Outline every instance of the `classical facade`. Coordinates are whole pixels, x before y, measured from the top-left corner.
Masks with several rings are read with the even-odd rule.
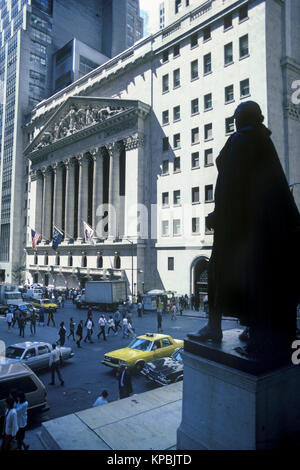
[[[295,90],[292,86],[300,70],[299,43],[300,5],[294,2],[277,0],[208,0],[197,3],[177,20],[151,36],[140,41],[131,48],[43,102],[36,107],[24,132],[32,140],[24,152],[31,162],[27,244],[27,279],[59,285],[77,285],[89,278],[95,279],[123,277],[128,280],[128,293],[157,288],[173,290],[180,294],[203,294],[207,288],[206,268],[211,252],[213,238],[204,221],[214,207],[214,191],[217,174],[215,160],[228,137],[234,129],[232,116],[237,105],[244,100],[255,100],[260,104],[290,184],[300,181],[299,166],[300,131],[299,106],[291,100]],[[51,247],[51,230],[55,224],[63,230],[65,238],[55,253]],[[95,245],[82,243],[82,219],[95,230]],[[31,227],[43,235],[35,253],[31,247]],[[294,186],[295,199],[299,203],[298,185]]]

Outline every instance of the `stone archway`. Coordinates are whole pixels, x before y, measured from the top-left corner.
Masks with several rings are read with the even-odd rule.
[[[201,304],[201,300],[208,292],[208,258],[202,256],[195,259],[192,264],[191,269],[191,294],[195,296],[196,305],[197,310]]]

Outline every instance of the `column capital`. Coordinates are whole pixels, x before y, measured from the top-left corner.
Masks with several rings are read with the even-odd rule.
[[[45,166],[41,168],[41,171],[44,176],[46,176],[52,173],[52,167],[50,166]]]
[[[116,141],[118,142],[113,142],[106,145],[106,148],[110,156],[112,157],[116,154],[121,152],[121,151],[124,147],[123,141]]]
[[[67,168],[65,169],[69,169],[69,168],[74,166],[75,162],[74,158],[73,157],[69,157],[71,158],[68,158],[61,163]]]
[[[106,151],[107,150],[103,147],[96,147],[91,149],[90,149],[89,153],[90,153],[92,159],[95,161],[98,159],[103,158]]]
[[[80,166],[85,165],[87,164],[89,160],[89,156],[85,153],[81,153],[75,156],[75,157],[77,161]]]
[[[125,145],[125,150],[130,150],[135,149],[140,147],[144,147],[145,143],[145,139],[144,134],[138,133],[136,133],[132,135],[127,137],[128,138],[123,139],[124,147]]]

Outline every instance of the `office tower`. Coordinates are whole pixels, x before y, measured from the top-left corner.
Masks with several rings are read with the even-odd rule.
[[[139,0],[88,0],[19,0],[1,0],[0,5],[1,28],[0,41],[0,237],[0,281],[13,281],[13,271],[17,272],[23,262],[24,249],[26,238],[26,227],[30,222],[26,218],[27,184],[28,165],[22,154],[28,136],[23,137],[22,128],[32,108],[56,91],[71,83],[84,73],[89,71],[130,46],[142,36],[143,24],[139,14]],[[71,67],[63,67],[63,59],[71,50]]]

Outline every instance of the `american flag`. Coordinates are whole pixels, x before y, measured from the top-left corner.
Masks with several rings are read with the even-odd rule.
[[[36,232],[32,229],[31,230],[32,246],[33,249],[35,250],[37,246],[37,244],[41,237],[41,235]]]
[[[84,231],[84,239],[86,243],[90,243],[90,244],[94,245],[95,243],[92,237],[93,237],[94,231],[87,223],[83,221]]]

